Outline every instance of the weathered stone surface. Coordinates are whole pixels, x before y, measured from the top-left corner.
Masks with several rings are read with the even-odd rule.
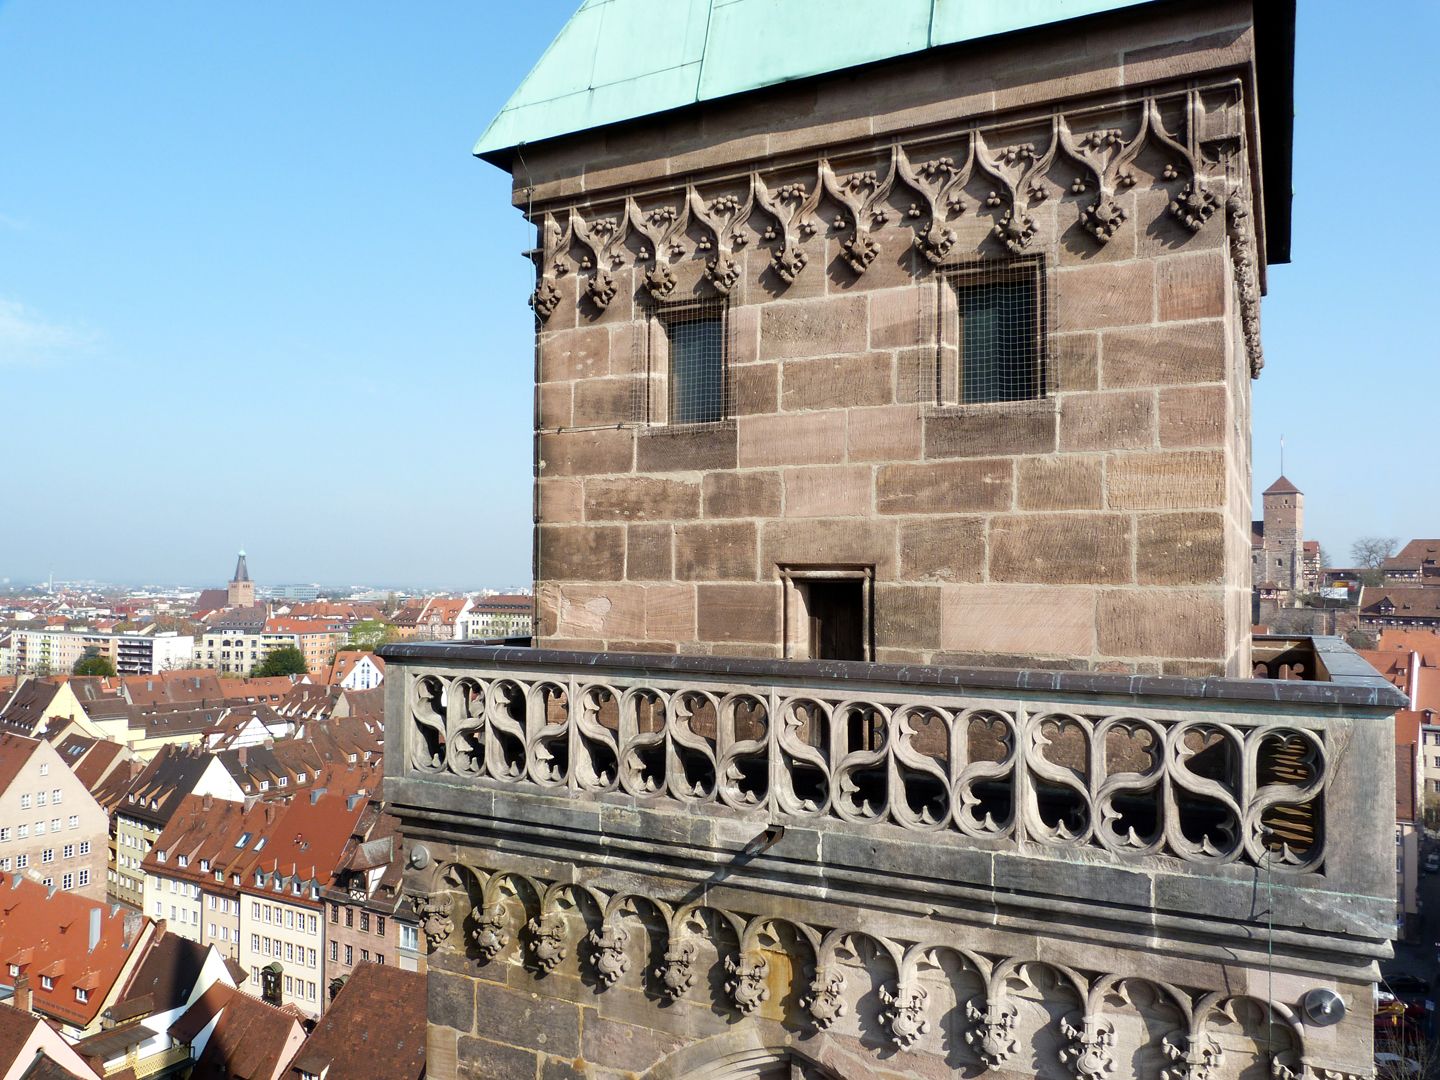
[[[427,980],[428,1016],[431,1023],[467,1033],[473,1031],[475,1026],[475,982],[467,977],[435,970]]]
[[[568,584],[560,585],[557,618],[557,633],[562,637],[633,641],[644,638],[644,590],[639,586],[606,583],[602,585]]]
[[[738,422],[739,436],[739,464],[742,468],[754,466],[837,463],[844,459],[846,443],[846,414],[840,410],[806,414],[740,418]]]
[[[757,528],[753,521],[686,524],[676,527],[676,578],[687,581],[754,580],[756,576]]]
[[[848,418],[848,460],[853,461],[898,461],[918,459],[921,453],[922,424],[919,406],[912,404],[850,410]]]
[[[881,578],[893,576],[896,557],[896,530],[894,519],[801,519],[763,523],[761,537],[761,576],[769,576],[778,565],[873,565]]]
[[[1211,508],[1223,505],[1225,489],[1225,466],[1223,453],[1219,451],[1170,451],[1166,452],[1117,454],[1107,459],[1107,497],[1109,507],[1117,509],[1172,509]]]
[[[1154,318],[1154,264],[1148,260],[1137,260],[1128,263],[1061,268],[1054,275],[1056,298],[1056,329],[1061,333],[1102,327],[1151,323]]]
[[[1158,316],[1163,321],[1218,317],[1224,315],[1228,283],[1228,262],[1221,250],[1163,257],[1157,265]]]
[[[591,431],[570,431],[542,434],[540,442],[540,469],[543,476],[584,476],[612,473],[627,473],[631,471],[634,458],[635,435],[626,429]]]
[[[547,333],[541,340],[539,363],[541,383],[545,383],[597,378],[610,374],[610,334],[607,327],[591,327]]]
[[[776,363],[756,363],[731,368],[732,411],[735,416],[744,416],[772,414],[779,411],[779,385],[780,365]]]
[[[1054,389],[1061,393],[1099,389],[1099,359],[1100,337],[1095,331],[1078,333],[1056,334],[1051,337],[1051,353],[1053,368],[1051,380]]]
[[[610,479],[591,479],[585,485],[585,513],[587,521],[651,521],[693,518],[699,516],[700,500],[700,486],[697,482],[638,476]]]
[[[877,587],[874,598],[875,610],[875,646],[898,645],[914,650],[937,649],[940,645],[940,616],[943,593],[938,585],[887,585]]]
[[[637,405],[637,397],[642,388],[638,380],[631,377],[583,380],[574,383],[573,406],[573,424],[577,427],[594,427],[628,423],[643,416]]]
[[[694,587],[689,585],[650,585],[645,588],[644,600],[645,638],[651,642],[681,642],[694,640],[696,633],[696,604]]]
[[[544,579],[567,580],[621,580],[624,576],[624,556],[625,546],[624,527],[616,525],[587,525],[541,526],[539,532],[539,578]]]
[[[788,468],[783,471],[784,499],[784,517],[834,517],[850,515],[869,515],[872,510],[874,484],[870,465],[854,466],[819,466],[803,468]]]
[[[1159,392],[1159,440],[1163,447],[1217,447],[1226,444],[1227,391],[1224,385],[1168,388]]]
[[[704,516],[716,518],[747,517],[778,517],[781,512],[781,484],[779,472],[719,472],[706,474],[702,480]]]
[[[734,468],[737,463],[737,433],[733,422],[685,427],[643,429],[636,439],[636,469],[641,472],[694,471]]]
[[[1217,319],[1188,323],[1163,325],[1144,329],[1107,331],[1102,336],[1102,382],[1106,388],[1221,382],[1225,379],[1226,353],[1223,323]]]
[[[988,457],[1000,455],[1053,453],[1057,445],[1057,409],[1053,400],[1033,402],[967,406],[952,411],[934,412],[924,417],[924,453],[927,458],[971,457]]]
[[[899,530],[899,555],[900,575],[903,580],[927,582],[977,582],[983,580],[986,562],[985,519],[977,516],[935,515],[901,523]]]
[[[989,579],[993,582],[1055,583],[1059,584],[1122,583],[1132,580],[1131,522],[1128,515],[1068,513],[997,516],[990,521]]]
[[[552,430],[572,425],[572,416],[573,382],[540,384],[537,391],[537,427],[543,430]]]
[[[1013,465],[1008,459],[990,460],[981,459],[883,465],[878,470],[876,480],[876,505],[880,514],[954,513],[958,512],[1008,510],[1012,504],[1013,488]]]
[[[985,584],[946,586],[942,611],[942,646],[946,651],[993,655],[999,653],[1023,656],[1090,656],[1094,651],[1096,590],[1089,587]]]
[[[457,1050],[460,1062],[458,1076],[465,1080],[495,1080],[500,1077],[529,1079],[535,1075],[538,1064],[538,1056],[536,1052],[482,1038],[460,1036]],[[503,1034],[488,1027],[487,1031]]]
[[[850,296],[825,300],[809,299],[803,302],[780,302],[767,305],[761,311],[760,355],[762,359],[784,359],[864,352],[868,344],[868,311],[866,297]],[[815,278],[822,278],[818,270]]]
[[[1103,461],[1099,456],[1064,454],[1053,457],[1022,458],[1016,464],[1016,508],[1023,510],[1072,510],[1099,509],[1103,506],[1104,492]]]
[[[823,357],[816,359],[787,361],[782,367],[782,405],[787,412],[891,404],[894,400],[894,356],[888,352],[871,352],[852,355]]]
[[[622,1069],[630,1073],[647,1068],[684,1044],[683,1038],[647,1027],[627,1024],[611,1019],[601,1019],[592,1009],[586,1009],[582,1055],[586,1061],[596,1066]]]
[[[584,498],[580,479],[560,478],[538,480],[539,505],[537,510],[542,521],[551,524],[561,524],[582,521]]]
[[[1225,646],[1224,595],[1219,589],[1204,592],[1173,589],[1102,590],[1097,607],[1099,652],[1106,655],[1205,658],[1222,656]]]
[[[869,303],[869,344],[872,349],[908,348],[921,342],[922,328],[923,296],[922,287],[912,286],[887,289],[871,295]]]
[[[1155,394],[1150,390],[1106,393],[1067,394],[1060,401],[1059,443],[1061,450],[1134,449],[1153,446],[1155,442]]]
[[[697,625],[698,636],[702,641],[733,642],[778,643],[780,639],[780,589],[776,582],[743,584],[700,584],[696,586]]]
[[[518,991],[489,985],[482,987],[477,998],[477,1013],[484,1018],[482,1030],[492,1038],[512,1037],[545,1053],[570,1058],[580,1053],[580,1009],[574,1004],[532,991]]]
[[[1184,513],[1140,515],[1137,520],[1137,579],[1140,584],[1159,585],[1208,584],[1224,582],[1225,520],[1223,513]]]
[[[673,526],[667,523],[655,524],[631,524],[626,529],[626,578],[633,580],[671,580],[674,571],[672,555]]]

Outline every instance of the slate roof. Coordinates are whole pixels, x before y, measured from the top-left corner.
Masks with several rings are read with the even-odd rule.
[[[1262,494],[1264,495],[1287,494],[1304,494],[1297,487],[1282,474],[1279,478],[1270,485]]]
[[[191,1080],[257,1080],[270,1077],[287,1063],[288,1043],[300,1024],[299,1014],[292,1007],[277,1008],[237,990],[231,990],[221,1008],[220,1017],[191,1075]],[[173,1035],[177,1028],[188,1032],[190,1025],[185,1023],[191,1013],[202,1005],[208,993],[171,1028]]]
[[[1382,568],[1389,570],[1394,569],[1419,570],[1427,565],[1433,566],[1440,562],[1440,539],[1412,539],[1395,555],[1385,561]]]
[[[193,747],[168,744],[161,748],[131,784],[117,810],[123,814],[162,828],[170,819],[183,799],[193,791],[214,758],[210,753]]]
[[[154,941],[114,1005],[107,1011],[106,1018],[111,1021],[120,1022],[178,1008],[187,1002],[195,988],[210,948],[173,933],[165,933]]]
[[[394,965],[358,964],[292,1062],[288,1075],[296,1080],[304,1073],[323,1076],[328,1080],[418,1080],[425,1075],[427,1022],[424,1009],[415,1004],[425,1000],[426,977],[421,973],[402,970]]]
[[[29,679],[19,687],[6,705],[4,713],[0,715],[0,729],[11,731],[26,736],[33,736],[44,724],[48,710],[60,690],[60,684],[38,679]]]
[[[9,732],[0,732],[0,794],[4,793],[41,744],[39,740],[22,736]]]
[[[1362,614],[1399,618],[1440,618],[1440,588],[1410,587],[1368,587],[1363,589],[1359,603]]]

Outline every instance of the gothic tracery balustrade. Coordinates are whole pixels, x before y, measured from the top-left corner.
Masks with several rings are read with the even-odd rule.
[[[668,672],[579,670],[552,672],[480,660],[462,669],[403,665],[408,774],[551,794],[578,794],[684,808],[715,808],[768,821],[837,820],[858,827],[888,827],[1002,846],[1025,843],[1100,851],[1122,860],[1163,855],[1193,863],[1248,862],[1279,874],[1320,871],[1325,858],[1324,799],[1334,734],[1308,718],[1163,703],[1126,712],[1102,695],[1081,704],[935,686],[881,691],[841,680],[731,679]]]

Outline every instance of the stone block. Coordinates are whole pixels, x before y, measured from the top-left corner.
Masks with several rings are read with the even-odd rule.
[[[536,993],[488,986],[479,993],[478,1008],[484,1019],[484,1031],[493,1036],[512,1039],[533,1046],[546,1053],[564,1057],[573,1057],[580,1054],[580,1011],[576,1004]]]
[[[803,468],[788,468],[783,471],[784,517],[830,517],[869,515],[872,511],[874,484],[870,465],[852,466],[819,466]]]
[[[763,308],[759,305],[737,305],[730,308],[728,314],[728,324],[730,352],[729,358],[731,365],[746,365],[759,360],[760,313]]]
[[[652,642],[679,642],[696,640],[696,604],[694,587],[689,585],[652,585],[646,587],[644,596],[645,638]]]
[[[999,582],[1070,584],[1112,584],[1132,581],[1131,521],[1129,515],[1067,513],[1010,515],[991,518],[989,525],[989,581]]]
[[[561,584],[557,617],[557,635],[562,638],[587,638],[613,640],[638,640],[644,637],[644,587],[627,584],[583,585]]]
[[[540,383],[596,379],[610,374],[610,333],[607,327],[586,326],[579,328],[548,333],[541,339],[539,361]]]
[[[583,517],[584,498],[581,480],[572,478],[554,478],[538,480],[538,519],[547,524],[579,522]]]
[[[756,559],[758,534],[756,524],[748,522],[708,522],[676,526],[676,578],[689,581],[755,580],[757,573]]]
[[[631,472],[633,463],[636,439],[629,429],[593,431],[571,431],[543,434],[540,440],[540,471],[543,476],[582,476]]]
[[[1062,393],[1077,391],[1095,390],[1099,388],[1099,358],[1100,338],[1098,333],[1092,332],[1053,335],[1051,339],[1051,357],[1053,368],[1050,380],[1053,389]]]
[[[740,366],[731,366],[730,373],[733,416],[769,415],[779,412],[779,383],[780,365],[776,363],[757,363]]]
[[[921,451],[922,424],[919,407],[913,403],[892,406],[851,410],[848,419],[848,459],[852,461],[900,461],[919,459]]]
[[[1225,313],[1228,290],[1228,261],[1221,250],[1168,256],[1158,259],[1157,272],[1158,316],[1161,321],[1222,317]]]
[[[587,521],[648,521],[685,519],[698,517],[700,505],[700,485],[696,482],[650,477],[631,476],[609,479],[591,479],[585,485],[585,513]]]
[[[450,1028],[463,1033],[472,1032],[475,1028],[475,980],[465,976],[435,971],[427,979],[427,1015],[431,1024]]]
[[[1059,444],[1061,450],[1139,449],[1153,446],[1155,442],[1155,394],[1147,390],[1106,393],[1065,394],[1060,403]]]
[[[927,458],[986,457],[1009,455],[1054,453],[1057,445],[1057,409],[1053,399],[1045,401],[966,406],[951,410],[932,412],[924,418],[924,453]]]
[[[1102,384],[1107,388],[1224,382],[1226,370],[1226,348],[1223,322],[1219,319],[1179,324],[1168,324],[1149,328],[1107,331],[1102,336]]]
[[[1020,458],[1016,466],[1016,508],[1023,510],[1074,510],[1097,509],[1103,507],[1104,491],[1103,461],[1100,457],[1071,454],[1064,454],[1051,457]]]
[[[703,471],[735,468],[737,463],[737,432],[733,422],[715,424],[674,427],[643,428],[636,440],[636,471],[643,472]]]
[[[863,352],[868,346],[868,311],[866,298],[862,296],[846,296],[827,299],[815,298],[774,303],[763,307],[761,312],[760,355],[762,359],[787,359]]]
[[[536,426],[542,430],[552,430],[571,426],[573,414],[572,407],[572,390],[575,384],[567,382],[539,384],[537,403],[538,412]]]
[[[630,580],[672,580],[674,575],[672,553],[673,525],[666,523],[656,524],[632,524],[626,527],[626,578]]]
[[[1056,299],[1056,330],[1060,332],[1149,323],[1154,319],[1155,294],[1153,264],[1148,260],[1136,260],[1128,263],[1061,268],[1054,275]]]
[[[625,546],[624,527],[616,525],[587,525],[543,525],[539,527],[538,578],[542,580],[577,581],[615,581],[624,578],[624,556]]]
[[[940,647],[940,620],[942,593],[939,585],[904,585],[881,583],[876,586],[874,596],[875,643],[877,647],[902,647],[919,650],[932,650]]]
[[[941,515],[901,523],[899,529],[899,578],[908,581],[947,582],[977,582],[983,580],[986,561],[985,520],[981,517]]]
[[[481,1038],[461,1036],[458,1043],[457,1053],[460,1062],[457,1075],[465,1080],[495,1080],[500,1077],[529,1079],[535,1076],[538,1065],[538,1054],[534,1051]],[[496,1029],[487,1026],[487,1031],[500,1034]]]
[[[683,1045],[685,1041],[679,1036],[598,1016],[595,1010],[586,1008],[582,1052],[585,1061],[595,1066],[620,1070],[627,1076],[636,1076]],[[642,1006],[655,1007],[643,1001]]]
[[[1220,447],[1225,445],[1227,432],[1227,391],[1224,385],[1170,388],[1159,391],[1159,417],[1158,422],[1159,440],[1162,447]]]
[[[739,456],[740,467],[792,464],[820,464],[841,462],[844,458],[846,443],[846,415],[842,410],[801,415],[780,415],[764,417],[743,417],[738,420]]]
[[[1224,452],[1211,450],[1115,454],[1108,458],[1106,467],[1107,505],[1113,509],[1208,509],[1223,506],[1226,494]]]
[[[773,518],[781,515],[781,488],[780,473],[772,471],[757,472],[727,472],[707,473],[702,479],[703,511],[704,517],[719,518],[744,517]]]
[[[643,384],[641,380],[630,376],[617,378],[585,379],[575,382],[573,394],[572,422],[575,427],[596,427],[628,423],[644,417],[639,405]]]
[[[780,565],[829,565],[874,566],[878,579],[893,578],[896,564],[896,525],[894,520],[853,519],[800,519],[763,523],[761,535],[761,574],[768,577]]]
[[[1018,656],[1090,656],[1094,651],[1096,589],[1088,587],[985,584],[945,586],[942,614],[942,646],[946,651],[976,654],[1006,654]]]
[[[888,352],[871,352],[852,355],[828,356],[815,359],[787,361],[782,366],[782,407],[788,411],[804,411],[890,404],[894,401],[894,356]]]
[[[763,644],[774,644],[780,642],[780,588],[777,582],[738,584],[700,584],[696,586],[697,631],[700,641],[719,642],[751,642]]]
[[[926,285],[912,284],[873,293],[870,298],[869,321],[869,344],[872,349],[908,348],[921,344],[925,333],[924,314],[926,310],[924,290]]]
[[[1152,656],[1182,658],[1220,658],[1226,653],[1224,598],[1222,590],[1193,591],[1158,589],[1102,590],[1097,607],[1098,647],[1101,654],[1116,656]]]
[[[1138,583],[1146,585],[1222,584],[1225,577],[1225,516],[1220,511],[1140,515],[1137,519],[1136,561]]]
[[[981,459],[892,464],[879,466],[876,481],[876,506],[880,514],[918,514],[1008,510],[1012,506],[1013,470],[1009,459],[991,460]]]

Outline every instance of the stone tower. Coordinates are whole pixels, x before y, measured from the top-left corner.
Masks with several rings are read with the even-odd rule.
[[[233,607],[246,607],[253,606],[255,602],[255,587],[249,576],[245,551],[239,552],[235,571],[227,587],[227,605]]]
[[[1262,493],[1262,543],[1256,553],[1256,564],[1251,568],[1256,586],[1273,586],[1292,595],[1303,586],[1304,494],[1283,475]]]
[[[409,642],[387,645],[385,795],[407,841],[407,887],[429,948],[428,1074],[438,1080],[794,1080],[1021,1077],[1049,1080],[1344,1080],[1372,1074],[1373,978],[1394,927],[1393,809],[1375,796],[1395,781],[1391,713],[1406,699],[1336,643],[1321,643],[1328,683],[1249,679],[1250,392],[1260,368],[1259,307],[1267,264],[1288,259],[1293,4],[1282,0],[670,0],[586,0],[482,138],[476,153],[512,172],[514,200],[536,227],[536,638],[532,648]]]

